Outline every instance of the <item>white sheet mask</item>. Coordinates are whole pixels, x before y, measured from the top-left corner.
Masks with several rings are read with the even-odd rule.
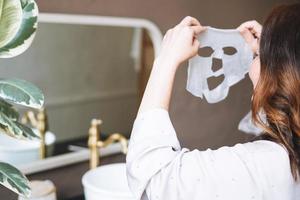
[[[186,89],[195,96],[203,98],[203,94],[209,103],[216,103],[222,101],[227,97],[230,87],[244,78],[248,70],[253,58],[253,54],[252,51],[240,33],[235,29],[219,29],[208,27],[199,37],[198,39],[200,43],[199,54],[191,59],[189,62],[187,84]],[[212,89],[209,88],[208,79],[213,77],[216,79],[221,76],[225,78],[219,85]],[[214,69],[217,62],[219,69]],[[202,55],[201,51],[207,51],[202,53],[207,55]]]
[[[251,111],[239,122],[238,129],[239,130],[246,133],[256,135],[260,135],[263,131],[263,130],[255,125],[252,120],[252,113]]]

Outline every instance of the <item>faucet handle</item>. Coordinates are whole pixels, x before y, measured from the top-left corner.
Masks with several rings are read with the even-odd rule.
[[[47,151],[46,147],[45,136],[49,126],[48,123],[47,116],[45,108],[43,108],[39,110],[37,114],[35,114],[32,110],[26,111],[24,115],[22,116],[21,121],[22,124],[26,124],[30,125],[34,128],[35,128],[39,131],[41,140],[40,141],[40,158],[43,159],[45,158],[47,154],[46,149]]]
[[[22,116],[21,121],[22,124],[31,124],[33,127],[38,128],[36,127],[37,125],[37,120],[34,112],[30,110],[31,111],[26,111],[24,115]]]
[[[93,127],[100,126],[102,124],[102,120],[98,119],[92,119],[91,122],[91,126],[95,126]]]
[[[48,120],[45,108],[40,108],[42,109],[39,109],[37,113],[36,113],[31,110],[25,112],[21,119],[21,123],[24,124],[28,124],[39,130],[43,132],[48,130]]]
[[[98,119],[92,119],[91,121],[91,125],[89,129],[89,135],[92,136],[98,136],[99,133],[100,135],[100,125],[102,124],[102,120]]]
[[[98,119],[93,119],[92,118],[91,123],[88,133],[89,134],[88,139],[88,146],[90,150],[90,167],[91,169],[96,168],[99,164],[99,159],[98,144],[102,141],[99,141],[100,127],[101,123],[102,125],[102,120]]]

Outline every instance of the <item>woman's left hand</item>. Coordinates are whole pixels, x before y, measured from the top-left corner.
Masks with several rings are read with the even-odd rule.
[[[159,60],[168,61],[168,63],[172,63],[177,67],[183,62],[196,55],[198,51],[199,45],[197,38],[202,31],[207,28],[203,27],[197,19],[188,16],[184,18],[181,22],[172,29],[168,30],[163,39],[161,51],[158,57]]]

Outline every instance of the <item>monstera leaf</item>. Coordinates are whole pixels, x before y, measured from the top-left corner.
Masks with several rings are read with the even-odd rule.
[[[14,79],[0,79],[0,97],[3,99],[11,101],[16,104],[34,108],[41,108],[44,102],[44,98],[43,94],[40,89],[31,83],[24,80]]]
[[[24,52],[31,44],[35,35],[37,27],[37,22],[38,8],[34,0],[0,0],[0,58],[8,58],[16,56]]]
[[[1,18],[0,19],[0,47],[2,47],[9,43],[14,37],[17,33],[21,25],[22,19],[22,9],[21,4],[19,0],[10,0],[4,1],[6,0],[0,0],[0,9],[1,7],[0,14]],[[7,28],[2,28],[5,27]]]
[[[38,8],[34,0],[0,0],[0,58],[9,58],[17,56],[25,51],[31,44],[35,35],[37,23]],[[0,128],[7,134],[14,137],[22,139],[33,139],[38,137],[31,129],[23,125],[18,122],[19,114],[8,101],[18,104],[34,108],[41,108],[44,102],[44,97],[40,90],[37,87],[30,83],[22,80],[12,79],[0,79]],[[0,183],[6,187],[17,193],[28,197],[30,194],[30,189],[28,185],[28,179],[14,167],[8,164],[0,162]]]
[[[3,113],[0,112],[0,129],[5,133],[8,135],[18,139],[31,139],[29,140],[35,139],[39,139],[39,136],[38,136],[34,133],[32,129],[16,121],[12,120]]]
[[[31,191],[28,185],[28,181],[26,177],[17,169],[9,164],[0,162],[0,184],[1,184],[11,190],[21,195],[29,197],[31,193]]]

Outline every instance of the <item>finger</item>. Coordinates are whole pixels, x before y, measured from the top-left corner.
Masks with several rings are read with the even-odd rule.
[[[252,21],[247,21],[241,24],[240,27],[242,27],[250,29],[258,29],[258,31],[261,30],[261,23],[260,25],[257,21],[253,20],[250,20]]]
[[[207,27],[199,26],[186,26],[180,29],[177,29],[177,31],[183,31],[187,34],[188,34],[192,37],[197,37],[199,34],[207,29]]]
[[[189,28],[193,30],[194,34],[194,35],[198,36],[199,34],[207,29],[207,27],[199,26],[190,26]]]
[[[262,32],[262,28],[261,23],[260,25],[257,21],[253,20],[252,21],[248,21],[242,24],[237,28],[240,29],[246,29],[250,30],[252,34],[253,34],[257,37],[260,38],[261,32]]]
[[[252,44],[255,39],[255,38],[251,31],[245,28],[241,30],[240,31],[240,32],[243,37],[247,43]]]
[[[199,46],[200,48],[200,44],[198,40],[199,39],[194,38],[194,40],[192,46],[195,52],[198,52]]]
[[[245,40],[250,46],[253,51],[253,52],[257,53],[259,46],[258,42],[258,38],[254,37],[254,36],[249,29],[244,29],[241,33],[241,34]]]
[[[253,21],[248,21],[244,23],[244,26],[248,28],[258,29],[256,30],[260,31],[262,27],[263,26],[256,21],[257,20],[251,20]]]
[[[190,26],[201,26],[200,22],[195,18],[188,16],[184,18],[179,24],[179,25]]]

